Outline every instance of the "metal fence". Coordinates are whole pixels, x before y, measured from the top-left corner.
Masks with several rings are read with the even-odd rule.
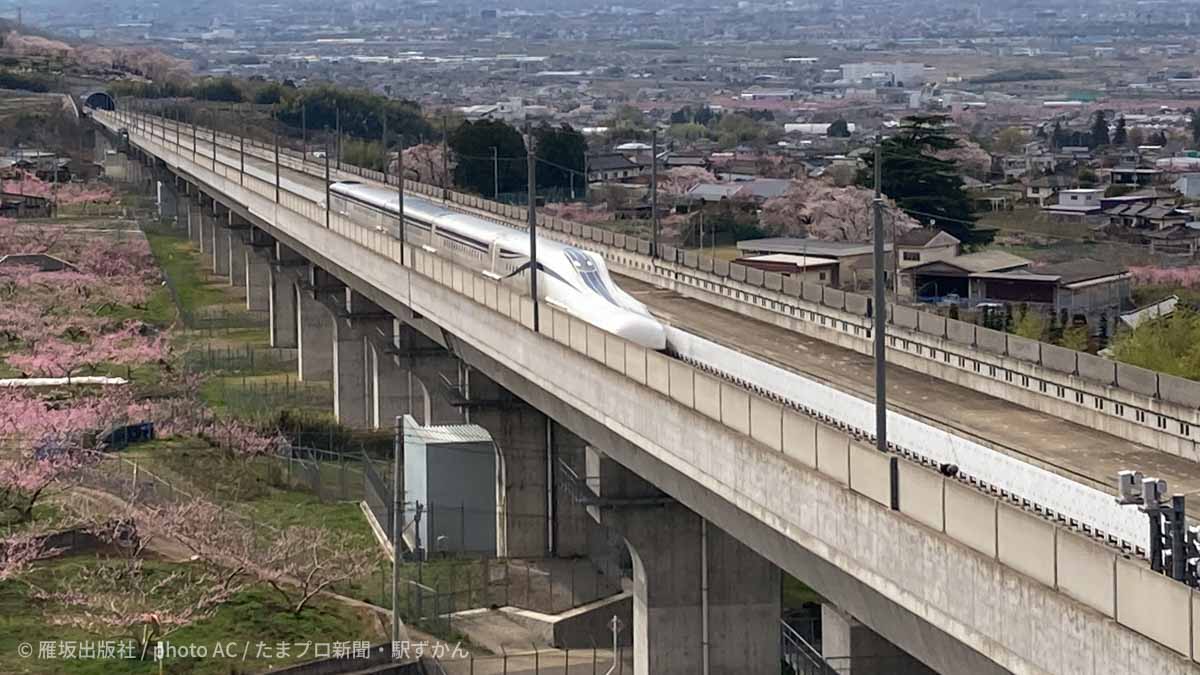
[[[543,649],[532,645],[528,651],[515,652],[484,656],[469,655],[465,658],[455,659],[433,657],[423,660],[427,665],[426,672],[436,675],[608,675],[633,675],[632,649],[619,647],[615,652],[611,649],[594,648],[571,650],[555,650]]]

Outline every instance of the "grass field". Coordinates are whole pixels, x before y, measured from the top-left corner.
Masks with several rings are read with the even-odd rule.
[[[298,616],[291,614],[267,586],[252,586],[221,606],[213,616],[181,629],[167,639],[174,645],[204,645],[211,651],[216,643],[236,645],[237,655],[233,658],[168,658],[164,663],[164,672],[197,675],[228,675],[232,673],[252,673],[313,658],[312,652],[302,660],[299,645],[288,658],[262,658],[256,644],[261,642],[273,650],[278,643],[357,641],[377,642],[385,638],[378,621],[366,612],[331,599],[319,598]],[[122,675],[160,672],[159,665],[151,660],[125,659],[38,659],[36,650],[41,641],[79,642],[121,638],[120,634],[94,635],[80,629],[58,624],[55,617],[65,611],[52,602],[38,599],[30,585],[52,592],[81,565],[106,564],[90,554],[56,559],[43,566],[24,581],[0,584],[0,673],[69,673],[83,675]],[[182,568],[182,564],[151,560],[147,565],[153,572],[164,574]],[[19,655],[19,645],[24,642],[35,647],[34,657],[24,658]],[[244,662],[240,657],[248,643],[250,650]]]

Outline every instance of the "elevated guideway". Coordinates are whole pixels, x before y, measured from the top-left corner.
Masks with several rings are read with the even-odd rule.
[[[777,566],[802,579],[882,635],[939,672],[1101,673],[1106,672],[1195,672],[1195,595],[1189,588],[1150,571],[1144,561],[1123,554],[1066,524],[895,455],[882,455],[855,439],[845,423],[802,409],[761,386],[748,387],[708,368],[644,350],[582,323],[550,305],[542,305],[540,330],[532,330],[532,301],[513,289],[423,250],[409,247],[402,262],[395,237],[325,212],[309,178],[280,175],[278,196],[272,166],[251,163],[242,173],[240,155],[219,150],[208,162],[193,158],[170,139],[134,131],[131,143],[320,270],[398,317],[421,316],[454,338],[455,354],[646,481],[652,483]],[[687,318],[692,301],[644,287],[632,289],[646,296],[661,295],[652,306],[697,334],[728,340],[715,326],[727,320],[747,321],[741,314]],[[748,347],[776,364],[803,363],[766,337]],[[99,112],[96,119],[115,131],[129,124]],[[672,638],[651,632],[642,650]],[[825,375],[844,366],[825,363]]]

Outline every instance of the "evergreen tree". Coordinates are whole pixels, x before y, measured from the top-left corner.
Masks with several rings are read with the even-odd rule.
[[[846,120],[839,118],[828,126],[827,134],[829,137],[846,138],[851,136]]]
[[[569,189],[573,186],[582,189],[586,183],[582,176],[587,148],[587,143],[582,133],[575,130],[568,124],[564,123],[559,128],[543,124],[534,130],[535,150],[539,163],[536,169],[536,180],[539,188],[552,188]]]
[[[1190,127],[1194,144],[1200,145],[1200,111],[1195,110],[1191,110]]]
[[[936,158],[935,153],[952,150],[960,147],[957,141],[943,131],[947,118],[939,115],[909,117],[904,120],[899,134],[882,142],[882,192],[920,221],[932,222],[934,226],[951,234],[968,246],[984,244],[991,240],[992,233],[977,231],[969,197],[963,189],[963,177],[956,160]],[[858,182],[865,187],[873,188],[874,156],[867,155],[867,168],[859,173]]]
[[[1117,120],[1114,134],[1112,138],[1112,144],[1119,146],[1124,146],[1127,142],[1127,134],[1125,118],[1121,115]]]
[[[527,191],[526,176],[527,153],[524,138],[516,129],[502,121],[481,120],[476,122],[465,122],[450,133],[448,142],[457,162],[453,172],[455,185],[465,190],[492,197],[496,182],[501,193]],[[493,147],[497,160],[493,162]]]
[[[1097,111],[1094,116],[1091,129],[1091,143],[1090,147],[1098,147],[1110,145],[1110,140],[1107,119],[1103,111]]]

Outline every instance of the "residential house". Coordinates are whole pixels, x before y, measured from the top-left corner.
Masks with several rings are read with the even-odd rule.
[[[1190,199],[1200,199],[1200,173],[1188,173],[1176,179],[1171,186],[1184,197]]]
[[[1076,179],[1058,175],[1048,175],[1030,181],[1025,190],[1025,198],[1030,201],[1036,202],[1038,206],[1044,208],[1049,204],[1053,203],[1058,192],[1063,189],[1073,188],[1077,183]]]
[[[0,192],[0,218],[10,218],[14,219],[27,218],[52,217],[54,213],[54,203],[47,198],[15,193]]]
[[[588,157],[587,174],[589,184],[624,180],[641,176],[647,167],[640,162],[618,153],[610,153],[601,155]]]
[[[922,228],[903,233],[897,239],[895,245],[898,256],[898,265],[901,270],[931,262],[955,257],[959,255],[961,248],[961,241],[949,233],[933,228]]]
[[[838,265],[836,278],[839,286],[856,289],[869,283],[873,278],[873,245],[869,243],[828,241],[806,238],[784,237],[775,237],[740,241],[736,245],[742,256],[776,254],[787,254],[836,261]],[[885,269],[892,269],[892,243],[885,243]]]
[[[900,272],[899,295],[925,302],[940,302],[947,298],[962,302],[970,301],[972,289],[970,280],[972,275],[980,273],[1005,272],[1029,268],[1030,260],[1002,251],[983,251],[929,262],[909,267]]]
[[[1105,190],[1097,188],[1077,188],[1059,191],[1056,203],[1044,207],[1045,210],[1054,215],[1084,218],[1083,217],[1100,213],[1102,207],[1101,200]]]
[[[835,259],[810,256],[778,253],[737,258],[734,262],[769,272],[776,272],[785,277],[796,278],[806,283],[813,283],[835,287],[840,285],[839,269],[841,264]]]
[[[1138,202],[1119,205],[1105,210],[1104,215],[1108,217],[1110,225],[1131,228],[1158,231],[1187,223],[1192,218],[1189,213],[1171,206],[1150,204],[1143,202]]]
[[[1015,270],[971,274],[970,301],[972,305],[997,302],[1011,306],[1020,305],[1054,315],[1062,325],[1080,321],[1085,321],[1094,334],[1102,331],[1111,334],[1121,313],[1131,306],[1131,274],[1122,265],[1086,259],[1060,263],[1042,264]]]
[[[1124,185],[1147,186],[1160,182],[1165,174],[1162,170],[1154,167],[1142,165],[1125,165],[1112,168],[1109,172],[1110,182],[1115,185]]]
[[[1200,223],[1193,222],[1178,224],[1159,230],[1147,233],[1145,237],[1149,243],[1151,255],[1184,255],[1194,258],[1200,249]]]

